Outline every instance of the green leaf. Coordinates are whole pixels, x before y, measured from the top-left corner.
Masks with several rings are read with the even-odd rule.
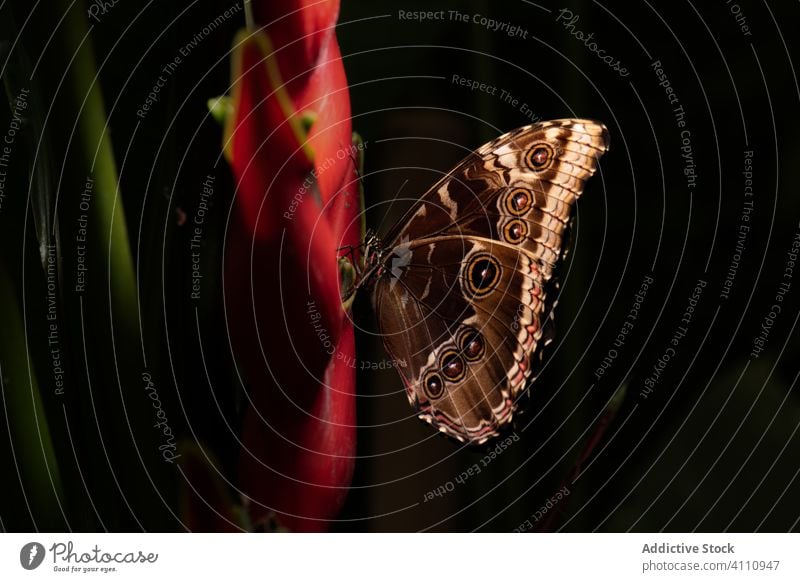
[[[212,116],[220,125],[224,126],[226,119],[233,113],[233,106],[229,96],[223,95],[207,100],[207,106]]]
[[[34,224],[42,267],[46,269],[46,248],[50,245],[56,245],[56,252],[60,256],[58,225],[55,209],[55,178],[49,142],[45,134],[42,114],[46,110],[39,102],[40,90],[34,77],[30,61],[22,43],[16,42],[18,31],[11,9],[7,6],[0,18],[0,56],[8,62],[3,75],[3,82],[11,114],[11,123],[18,126],[13,155],[20,158],[27,152],[26,160],[33,166],[27,169],[32,178],[30,197]]]
[[[37,529],[60,529],[64,527],[61,519],[63,494],[59,468],[36,374],[28,353],[26,337],[16,296],[4,265],[0,261],[0,319],[3,323],[3,330],[0,334],[0,394],[8,427],[14,461],[19,474],[20,486],[23,490]],[[12,474],[5,474],[5,478],[12,479]]]

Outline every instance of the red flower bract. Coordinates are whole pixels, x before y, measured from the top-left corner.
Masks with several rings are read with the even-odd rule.
[[[279,522],[292,530],[322,531],[340,510],[351,479],[355,452],[355,399],[354,337],[352,324],[341,306],[336,248],[346,245],[357,246],[360,241],[358,180],[354,165],[348,89],[335,32],[338,2],[282,2],[280,15],[276,3],[254,2],[254,15],[263,29],[241,31],[235,40],[232,73],[232,113],[226,124],[225,148],[237,185],[225,256],[226,310],[233,350],[251,402],[244,421],[240,484],[254,523],[261,523],[274,512]]]

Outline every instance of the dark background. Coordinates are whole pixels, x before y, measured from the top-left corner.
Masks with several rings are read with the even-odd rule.
[[[395,371],[361,371],[358,380],[358,458],[353,486],[335,531],[510,531],[529,520],[536,530],[596,531],[782,531],[798,529],[800,395],[796,391],[799,280],[793,280],[759,358],[749,355],[781,282],[791,242],[800,227],[797,106],[800,92],[792,62],[798,55],[793,25],[800,13],[796,3],[737,2],[752,35],[744,36],[727,2],[513,2],[342,2],[338,34],[351,91],[354,128],[367,143],[364,181],[369,225],[385,232],[409,203],[381,204],[396,197],[414,199],[467,152],[499,134],[530,122],[520,110],[495,97],[451,83],[454,74],[498,86],[526,103],[539,119],[588,116],[605,122],[611,134],[611,148],[578,205],[572,251],[563,270],[555,341],[516,430],[519,440],[462,485],[454,479],[485,456],[443,439],[413,417]],[[207,100],[224,92],[229,85],[228,49],[241,20],[233,19],[197,47],[169,81],[164,99],[140,122],[135,114],[166,60],[230,4],[200,0],[189,4],[120,2],[90,30],[142,289],[144,343],[166,410],[176,410],[175,429],[208,447],[233,474],[238,447],[228,427],[239,423],[242,394],[233,374],[220,297],[204,296],[201,324],[206,367],[201,366],[193,307],[183,301],[190,283],[187,230],[180,225],[180,212],[193,213],[206,168],[215,166],[218,177],[210,230],[206,230],[205,272],[218,273],[221,233],[233,187],[219,154],[220,126],[208,116]],[[0,449],[3,529],[178,529],[176,480],[157,461],[125,462],[139,454],[130,439],[107,437],[127,424],[116,385],[108,385],[91,405],[76,393],[69,422],[47,388],[43,401],[60,457],[79,461],[63,469],[67,493],[60,503],[63,514],[28,508],[16,473],[23,452],[5,442]],[[58,46],[47,39],[61,12],[14,1],[2,8],[4,58],[24,51],[28,59],[9,58],[3,79],[13,84],[41,57],[34,79],[43,110],[53,110],[45,131],[56,155],[51,162],[62,190],[81,190],[87,173],[70,164],[72,120],[60,117]],[[3,266],[17,296],[36,309],[25,327],[32,337],[41,337],[44,284],[27,200],[9,196],[0,215]],[[527,38],[512,38],[468,21],[415,22],[398,19],[398,10],[457,10],[515,24],[528,31]],[[659,59],[685,112],[697,174],[696,187],[687,189],[680,131],[651,64]],[[729,297],[720,294],[735,252],[744,199],[744,151],[753,151],[753,212]],[[651,394],[643,398],[644,383],[676,331],[698,280],[707,281],[687,331]],[[385,359],[366,295],[355,303],[359,357],[367,362]],[[563,7],[580,16],[574,28],[593,33],[599,46],[622,61],[631,75],[621,78],[555,20]],[[645,276],[653,278],[637,322],[610,367],[598,381],[594,373],[610,350]],[[115,350],[98,334],[90,366],[105,366]],[[533,515],[565,485],[570,493],[534,524]],[[107,316],[88,296],[84,308],[100,329]],[[606,420],[602,437],[582,460],[600,417]],[[17,171],[5,188],[27,190],[27,174]],[[81,386],[83,350],[77,350],[71,374]],[[46,351],[32,349],[32,366],[48,366]],[[425,502],[426,493],[450,483],[453,491]],[[69,209],[62,210],[61,224],[73,224]],[[77,448],[64,437],[67,423]]]

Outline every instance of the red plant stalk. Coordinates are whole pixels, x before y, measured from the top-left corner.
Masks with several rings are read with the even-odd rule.
[[[358,218],[360,210],[358,175],[354,163],[348,87],[335,32],[339,1],[315,2],[298,0],[281,2],[252,2],[257,29],[242,30],[235,39],[232,68],[232,112],[226,123],[225,150],[237,183],[231,222],[226,243],[224,277],[226,312],[232,346],[250,401],[243,424],[240,486],[256,528],[275,517],[280,525],[294,531],[324,531],[342,507],[352,476],[355,451],[355,356],[353,324],[341,306],[336,248],[347,245],[358,246],[361,236]]]

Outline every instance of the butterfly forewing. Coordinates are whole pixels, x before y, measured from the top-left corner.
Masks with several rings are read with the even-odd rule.
[[[435,185],[411,209],[391,237],[373,297],[385,346],[401,372],[410,402],[419,409],[419,416],[450,436],[476,445],[497,436],[512,420],[518,398],[538,363],[551,276],[563,256],[563,237],[574,204],[608,146],[608,134],[604,125],[589,120],[565,119],[523,127],[499,137],[471,154]]]

